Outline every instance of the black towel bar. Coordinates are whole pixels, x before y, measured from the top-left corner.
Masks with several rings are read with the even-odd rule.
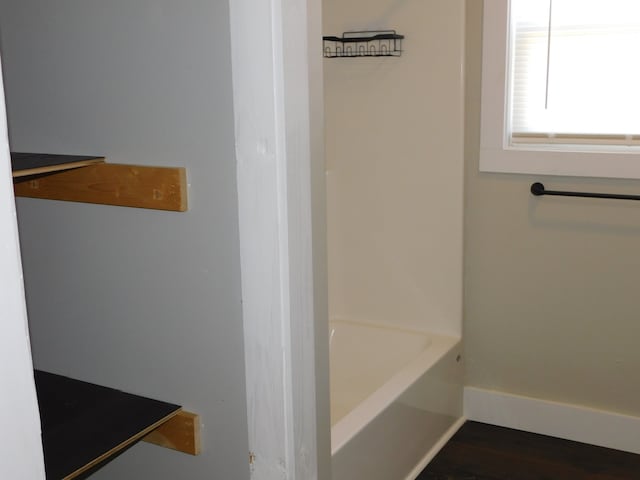
[[[562,191],[546,190],[542,183],[537,182],[532,184],[530,190],[533,195],[538,196],[546,195],[561,196],[583,197],[594,198],[618,199],[627,200],[640,200],[640,195],[615,194],[601,193],[579,192]]]

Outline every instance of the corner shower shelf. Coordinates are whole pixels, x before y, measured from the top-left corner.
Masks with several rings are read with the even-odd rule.
[[[385,30],[381,31],[360,31],[344,32],[342,37],[332,36],[323,36],[323,55],[327,58],[352,57],[370,57],[393,56],[401,56],[403,35],[397,34],[395,30]]]
[[[14,182],[14,191],[16,196],[122,206],[183,212],[187,210],[187,194],[186,173],[185,168],[144,166],[105,163],[104,157],[11,152],[11,156]]]
[[[54,374],[35,370],[35,379],[41,418],[43,446],[47,479],[56,480],[69,480],[98,468],[103,462],[140,440],[146,441],[194,455],[199,454],[199,420],[197,415],[182,411],[180,406],[135,395]]]

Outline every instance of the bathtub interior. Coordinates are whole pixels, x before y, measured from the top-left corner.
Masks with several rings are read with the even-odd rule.
[[[428,462],[451,434],[462,424],[462,378],[461,343],[459,337],[445,336],[437,334],[363,322],[332,320],[330,324],[331,390],[332,427],[331,432],[332,456],[332,479],[337,480],[351,480],[355,478],[365,478],[369,480],[412,479]]]
[[[333,319],[330,323],[330,380],[331,402],[331,425],[334,425],[381,387],[406,365],[429,347],[431,340],[427,333],[376,324]]]

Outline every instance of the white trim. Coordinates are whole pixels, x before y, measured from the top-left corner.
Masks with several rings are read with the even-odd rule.
[[[471,387],[464,387],[464,402],[465,416],[470,420],[551,436],[614,449],[640,454],[640,417],[627,416],[608,411],[598,410],[577,405],[555,402]]]
[[[317,477],[314,307],[311,233],[311,155],[310,126],[311,122],[307,31],[309,24],[307,0],[232,0],[230,5],[233,82],[239,210],[239,216],[248,430],[252,477],[261,480],[311,479]]]
[[[507,71],[509,30],[508,26],[509,0],[493,0],[484,2],[481,134],[480,147],[480,171],[487,172],[535,174],[615,178],[640,178],[640,154],[628,148],[624,151],[586,152],[575,146],[565,148],[528,145],[524,146],[510,146],[506,136],[505,122],[508,103],[507,93],[508,75]]]
[[[45,479],[45,473],[41,437],[41,428],[35,387],[28,329],[21,261],[11,169],[2,76],[0,71],[0,313],[0,397],[0,423],[3,435],[0,441],[0,478],[20,480]]]
[[[406,480],[415,480],[433,459],[463,425],[468,420],[464,417],[461,417],[447,430],[433,447],[429,451],[406,478]]]

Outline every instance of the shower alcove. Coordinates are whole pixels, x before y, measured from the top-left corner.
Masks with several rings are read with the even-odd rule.
[[[460,0],[399,1],[323,0],[323,35],[346,31],[393,28],[404,35],[402,57],[356,58],[329,58],[324,60],[327,208],[331,376],[332,467],[334,480],[361,478],[387,480],[414,479],[462,422],[462,259],[464,120],[464,2]]]

